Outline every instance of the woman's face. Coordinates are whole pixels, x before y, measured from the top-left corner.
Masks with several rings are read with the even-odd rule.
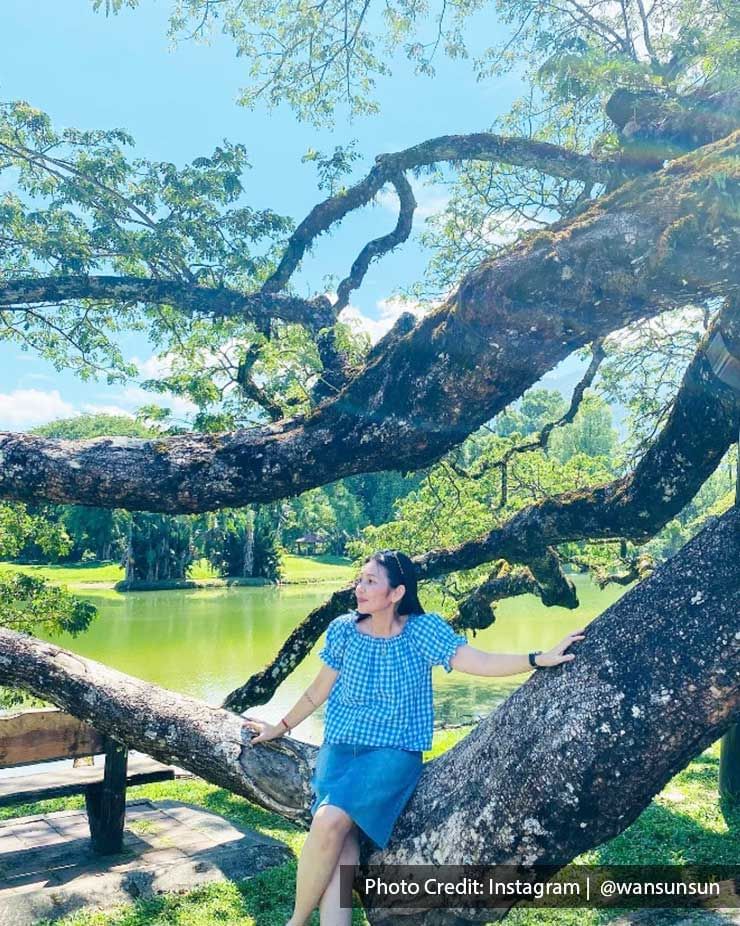
[[[355,591],[358,609],[361,613],[374,613],[383,611],[394,604],[401,600],[405,591],[404,586],[400,585],[394,589],[390,586],[387,573],[384,567],[373,560],[363,565],[358,578],[355,583]]]

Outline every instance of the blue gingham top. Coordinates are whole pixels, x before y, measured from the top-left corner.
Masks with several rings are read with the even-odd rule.
[[[389,638],[370,637],[356,626],[359,616],[358,611],[351,611],[332,620],[327,629],[325,645],[319,653],[321,659],[340,673],[330,693],[326,707],[324,742],[395,747],[411,750],[426,750],[432,747],[433,721],[432,666],[442,665],[448,673],[453,670],[450,661],[459,646],[468,643],[464,636],[456,634],[447,622],[436,612],[409,615],[401,633]]]

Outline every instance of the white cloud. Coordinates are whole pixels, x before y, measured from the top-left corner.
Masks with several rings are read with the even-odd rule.
[[[136,356],[131,356],[131,362],[136,365],[142,378],[147,379],[153,379],[163,377],[169,375],[172,370],[172,365],[173,355],[167,354],[160,356],[154,354],[143,360]]]
[[[427,182],[414,178],[409,178],[417,205],[414,216],[416,221],[422,221],[431,216],[444,211],[449,201],[450,196],[448,188],[444,185]],[[385,209],[397,215],[399,208],[399,199],[394,187],[389,185],[383,188],[376,196],[377,202]]]
[[[360,328],[368,333],[373,344],[392,328],[399,316],[404,312],[411,312],[420,320],[429,310],[429,306],[421,303],[398,296],[394,296],[387,299],[378,300],[377,307],[380,313],[378,318],[372,318],[364,314],[357,306],[349,305],[338,314],[340,320]]]
[[[0,428],[13,431],[24,430],[60,418],[72,417],[78,413],[72,404],[62,399],[58,390],[44,391],[36,389],[16,389],[10,393],[0,393]]]
[[[189,400],[179,396],[149,392],[137,385],[129,385],[124,387],[117,392],[110,394],[110,398],[120,403],[117,407],[121,409],[121,413],[125,413],[129,410],[134,411],[140,406],[153,404],[171,409],[174,416],[178,418],[184,418],[197,410],[197,406]]]
[[[114,393],[98,393],[103,398],[110,398],[109,402],[86,402],[76,405],[62,398],[59,390],[16,389],[8,393],[0,393],[0,430],[23,431],[55,420],[76,417],[83,414],[107,414],[133,418],[138,407],[145,404],[153,404],[170,408],[176,418],[185,419],[198,409],[193,403],[184,398],[151,393],[138,386],[128,386]]]

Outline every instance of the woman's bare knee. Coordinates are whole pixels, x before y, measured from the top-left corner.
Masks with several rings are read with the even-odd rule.
[[[312,821],[311,830],[317,834],[325,843],[344,843],[345,839],[355,825],[351,817],[342,809],[333,805],[326,804],[318,809]]]

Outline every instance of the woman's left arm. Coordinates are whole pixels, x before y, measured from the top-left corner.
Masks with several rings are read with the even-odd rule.
[[[527,654],[512,654],[487,652],[466,644],[459,646],[450,662],[452,668],[464,673],[480,676],[503,676],[520,674],[531,670]],[[535,656],[535,661],[538,667],[548,667],[572,661],[576,654],[564,652],[575,641],[585,638],[585,628],[569,634],[548,651],[542,652]]]

